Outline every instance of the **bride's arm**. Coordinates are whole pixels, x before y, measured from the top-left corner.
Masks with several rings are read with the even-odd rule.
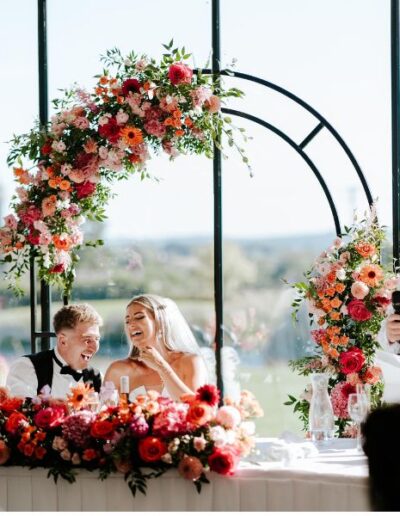
[[[158,372],[169,394],[173,399],[178,400],[182,394],[194,394],[197,388],[207,383],[207,370],[202,356],[185,354],[176,363],[176,370],[153,348],[148,348],[141,351],[141,355],[139,359]]]

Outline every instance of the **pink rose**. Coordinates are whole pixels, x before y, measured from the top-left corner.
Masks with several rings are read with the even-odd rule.
[[[364,283],[360,281],[355,281],[357,282],[354,282],[351,288],[351,292],[353,296],[357,299],[361,300],[365,298],[368,295],[369,291],[369,287]]]
[[[12,214],[10,214],[4,217],[4,221],[6,226],[13,230],[17,229],[17,221],[16,217]]]
[[[40,410],[34,417],[34,421],[37,426],[45,429],[52,428],[56,426],[60,426],[63,421],[65,415],[65,411],[63,407],[48,407]]]
[[[349,302],[347,306],[348,313],[353,320],[359,322],[367,321],[372,317],[372,313],[367,309],[363,301],[356,299]]]
[[[191,83],[193,72],[188,66],[183,63],[178,62],[171,65],[169,68],[168,76],[172,84],[176,86],[177,85],[186,83],[189,84]]]

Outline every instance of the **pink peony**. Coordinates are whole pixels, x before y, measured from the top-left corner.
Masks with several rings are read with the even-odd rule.
[[[146,436],[147,435],[149,430],[149,426],[145,418],[141,415],[136,415],[133,419],[130,425],[130,431],[132,436],[137,438]]]
[[[216,420],[218,423],[226,428],[230,429],[234,428],[240,424],[241,420],[240,412],[236,408],[232,406],[223,406],[218,409]]]

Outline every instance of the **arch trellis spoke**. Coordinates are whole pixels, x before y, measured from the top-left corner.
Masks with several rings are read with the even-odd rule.
[[[331,194],[321,174],[312,160],[302,149],[300,145],[296,144],[290,137],[271,124],[259,118],[252,115],[235,110],[226,108],[221,109],[225,113],[247,119],[260,125],[268,129],[276,134],[292,147],[303,159],[311,169],[321,186],[327,199],[333,216],[336,233],[337,235],[341,235],[341,228],[338,214]]]

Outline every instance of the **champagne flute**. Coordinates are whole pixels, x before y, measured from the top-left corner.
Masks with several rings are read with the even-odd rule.
[[[351,418],[357,425],[357,451],[362,451],[361,442],[361,423],[367,415],[368,411],[368,401],[367,397],[365,393],[358,392],[350,394],[348,400],[348,411]]]
[[[96,392],[89,392],[87,396],[87,402],[86,402],[88,410],[89,410],[96,413],[98,412],[100,407],[99,394]]]

